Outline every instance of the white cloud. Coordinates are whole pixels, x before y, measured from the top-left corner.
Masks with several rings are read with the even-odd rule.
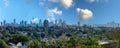
[[[76,11],[79,12],[80,12],[80,8],[77,8]]]
[[[61,15],[62,13],[62,11],[58,10],[57,6],[56,8],[52,9],[48,9],[47,11],[47,15],[49,16],[53,16],[52,17],[56,15]]]
[[[33,18],[32,21],[32,23],[36,23],[40,20],[37,18]]]
[[[73,4],[73,0],[61,0],[60,3],[66,8],[68,8],[72,6]]]
[[[55,21],[55,16],[58,15],[62,15],[62,11],[58,10],[57,6],[56,8],[52,9],[48,9],[47,12],[47,16],[49,19],[49,21]]]
[[[58,3],[63,6],[63,7],[67,9],[71,7],[73,4],[73,0],[49,0],[49,1],[54,3]]]
[[[77,8],[76,10],[78,14],[79,19],[82,20],[86,20],[91,18],[92,16],[93,18],[93,12],[92,11],[87,9],[83,9]]]
[[[9,5],[9,1],[7,0],[3,0],[5,8],[6,7],[10,6]]]

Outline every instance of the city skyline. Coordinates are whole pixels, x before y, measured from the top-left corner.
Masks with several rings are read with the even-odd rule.
[[[27,27],[30,26],[37,27],[37,26],[41,27],[48,26],[46,27],[59,26],[64,26],[62,27],[71,26],[85,26],[85,25],[93,27],[114,27],[112,28],[116,27],[120,27],[120,23],[115,22],[113,21],[103,24],[80,24],[80,22],[76,23],[77,24],[72,24],[72,25],[65,23],[67,22],[60,19],[59,20],[55,20],[55,22],[48,22],[50,21],[46,19],[44,20],[39,19],[39,21],[37,22],[35,22],[35,18],[33,18],[32,22],[31,20],[29,24],[27,21],[23,20],[21,20],[18,24],[16,20],[17,19],[13,19],[13,21],[9,23],[5,20],[1,22],[0,21],[0,26],[17,26],[15,27],[19,26],[23,26]]]
[[[76,24],[79,20],[80,22],[80,24],[104,24],[108,22],[114,21],[119,23],[120,22],[119,15],[120,17],[119,11],[120,13],[120,6],[117,4],[119,4],[119,0],[0,0],[0,22],[4,21],[5,20],[9,23],[13,21],[13,19],[14,19],[18,20],[15,22],[19,23],[22,20],[29,22],[32,21],[38,22],[39,19],[46,20],[44,19],[48,19],[50,21],[55,21],[57,19],[63,19],[61,20],[66,21],[67,24]],[[34,21],[33,19],[34,17]]]

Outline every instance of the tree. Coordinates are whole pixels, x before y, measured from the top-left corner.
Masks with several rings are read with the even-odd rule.
[[[9,48],[7,44],[2,40],[0,40],[0,48]]]
[[[114,29],[110,31],[105,34],[106,35],[108,39],[118,41],[116,43],[119,45],[115,45],[119,48],[120,48],[120,28],[115,28],[117,29]]]
[[[69,34],[66,34],[67,37],[71,37],[72,35],[68,33]]]
[[[30,39],[27,35],[21,34],[13,34],[12,37],[13,38],[8,41],[15,43],[22,42],[26,42],[30,40]]]
[[[38,39],[34,39],[26,43],[27,44],[27,48],[41,48],[41,44],[40,41],[36,40]]]
[[[77,38],[74,36],[70,37],[70,39],[68,41],[69,46],[68,44],[68,46],[73,47],[71,48],[75,47],[75,43],[76,45],[79,41],[78,38]]]
[[[42,32],[40,36],[43,38],[45,37],[45,34],[43,33]]]
[[[4,35],[0,34],[0,38]]]
[[[9,42],[8,41],[11,37],[10,33],[8,32],[3,32],[3,39],[5,42]]]
[[[6,37],[11,37],[11,36],[9,32],[5,32],[2,34]]]

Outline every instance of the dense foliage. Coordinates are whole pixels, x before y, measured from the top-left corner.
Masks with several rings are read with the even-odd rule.
[[[98,45],[98,40],[101,40],[105,38],[106,37],[108,39],[116,40],[120,40],[119,37],[119,27],[118,30],[112,30],[112,28],[98,27],[97,28],[95,27],[85,26],[81,27],[73,26],[69,26],[65,28],[57,26],[53,27],[55,26],[51,27],[32,27],[30,26],[26,27],[22,26],[16,27],[11,26],[3,27],[5,26],[0,26],[0,47],[4,48],[8,48],[9,46],[9,44],[10,42],[16,44],[20,42],[24,42],[27,48],[104,48],[100,45]],[[114,32],[115,36],[112,36],[110,32]]]

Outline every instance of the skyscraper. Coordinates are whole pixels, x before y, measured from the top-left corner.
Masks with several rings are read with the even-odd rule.
[[[20,25],[23,25],[23,19],[20,23]]]
[[[42,24],[42,20],[40,18],[39,22],[39,26],[43,25]]]
[[[16,23],[16,19],[13,20],[14,26]]]
[[[3,25],[6,25],[6,20],[4,20],[3,23]]]
[[[2,27],[2,23],[1,21],[1,25]]]
[[[23,21],[23,19],[20,23],[21,26],[27,26],[27,21]]]
[[[57,25],[57,18],[55,21],[55,25]]]
[[[62,23],[62,27],[65,28],[66,26],[66,22],[64,20]]]
[[[62,25],[62,21],[63,20],[59,19],[58,24],[58,26],[61,26]]]
[[[30,23],[31,26],[33,24],[31,20]]]
[[[25,22],[25,25],[27,25],[27,21],[23,21]]]
[[[44,26],[44,27],[48,27],[49,25],[49,21],[48,20],[44,20],[44,24],[43,22]]]
[[[80,21],[79,20],[77,24],[79,28],[80,25]]]

